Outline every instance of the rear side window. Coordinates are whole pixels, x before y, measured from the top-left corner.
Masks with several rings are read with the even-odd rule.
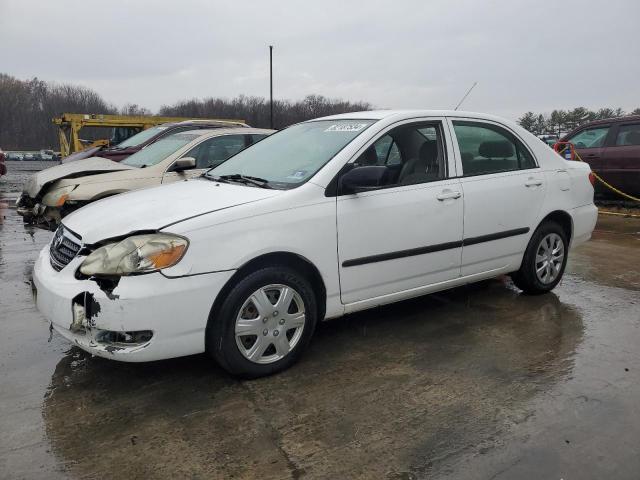
[[[630,125],[626,125],[619,127],[615,145],[618,146],[627,146],[640,145],[640,124],[634,124]]]
[[[496,173],[535,168],[536,164],[531,154],[517,138],[505,129],[494,125],[475,122],[452,121],[461,156],[464,176]]]
[[[603,147],[610,127],[608,126],[592,128],[583,130],[568,139],[569,142],[573,143],[576,148],[596,148]]]

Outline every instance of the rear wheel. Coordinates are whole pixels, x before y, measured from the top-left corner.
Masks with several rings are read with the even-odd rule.
[[[553,289],[561,280],[567,262],[568,244],[567,236],[563,228],[554,221],[547,221],[539,226],[533,235],[525,252],[520,270],[511,275],[515,285],[526,293],[533,294],[545,293]]]
[[[207,342],[208,350],[222,367],[232,374],[248,378],[253,378],[272,374],[284,370],[297,361],[312,337],[317,320],[316,300],[310,283],[296,271],[284,266],[274,266],[261,269],[248,275],[234,286],[224,300],[220,309],[210,317],[207,333]]]

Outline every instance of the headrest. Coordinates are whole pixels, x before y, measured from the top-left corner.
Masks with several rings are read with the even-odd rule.
[[[432,160],[437,157],[437,141],[425,141],[420,148],[419,155],[420,158],[426,160]]]
[[[625,144],[630,145],[640,145],[640,130],[633,130],[629,132],[628,132],[625,138]]]
[[[512,156],[514,152],[513,149],[513,145],[509,141],[503,140],[501,141],[486,141],[480,144],[479,149],[479,153],[482,157],[489,158],[507,158]]]

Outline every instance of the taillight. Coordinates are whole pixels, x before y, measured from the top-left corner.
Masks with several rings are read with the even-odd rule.
[[[596,177],[594,173],[590,171],[589,174],[589,180],[593,187],[594,186],[595,186],[596,181]]]

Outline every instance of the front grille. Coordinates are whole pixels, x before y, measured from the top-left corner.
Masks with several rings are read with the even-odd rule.
[[[62,270],[77,254],[81,247],[81,239],[60,225],[56,231],[50,246],[50,262],[53,268],[57,271]]]

